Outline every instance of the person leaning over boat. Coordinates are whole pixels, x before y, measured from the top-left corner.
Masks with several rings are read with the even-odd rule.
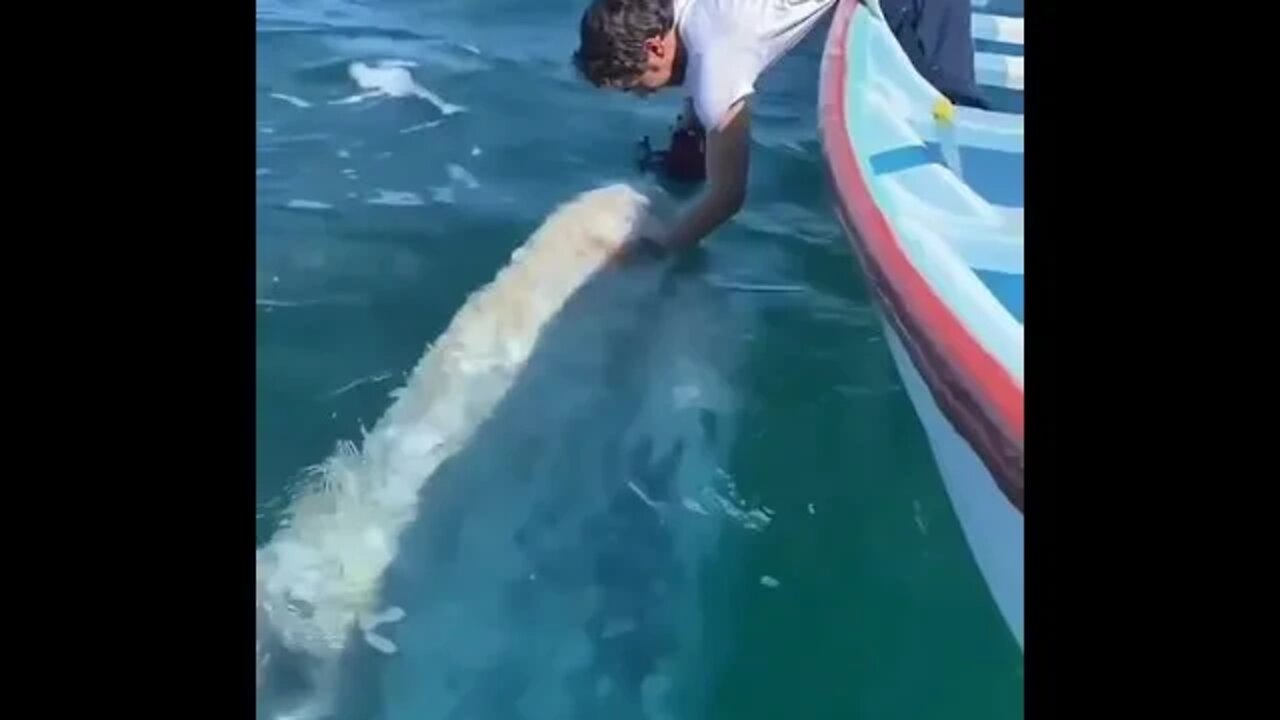
[[[700,199],[660,238],[648,238],[649,250],[679,249],[695,245],[734,215],[745,202],[750,148],[751,101],[758,77],[804,38],[839,0],[592,0],[580,18],[580,44],[572,56],[575,67],[592,85],[644,96],[665,88],[684,87],[688,93],[680,123],[706,133],[705,164],[708,187]],[[923,75],[958,103],[976,104],[969,19],[969,0],[873,0],[868,4],[880,6],[889,25]]]

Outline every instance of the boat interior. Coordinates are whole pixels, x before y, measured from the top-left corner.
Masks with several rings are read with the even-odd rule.
[[[990,110],[939,103],[939,93],[915,72],[886,27],[870,27],[859,36],[866,47],[851,46],[850,51],[868,65],[870,112],[861,115],[868,132],[862,133],[879,202],[889,209],[897,231],[918,248],[944,242],[971,272],[945,272],[954,282],[965,283],[964,274],[979,281],[1007,312],[1006,318],[1020,329],[1023,321],[1024,213],[1024,117],[1023,113],[1024,41],[1023,0],[972,0],[971,32],[974,40],[976,77]]]

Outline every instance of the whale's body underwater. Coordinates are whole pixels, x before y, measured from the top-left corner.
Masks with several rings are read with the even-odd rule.
[[[396,556],[399,536],[417,515],[419,494],[438,467],[463,447],[508,391],[545,329],[566,302],[622,245],[653,224],[648,197],[627,185],[615,185],[587,192],[555,210],[489,284],[473,293],[410,374],[405,385],[393,393],[394,402],[358,447],[348,442],[314,471],[310,483],[291,503],[277,532],[256,554],[257,647],[260,691],[274,654],[301,657],[312,667],[333,669],[352,637],[361,638],[378,651],[394,653],[397,647],[377,630],[379,624],[399,621],[405,613],[397,607],[377,607],[383,574]]]

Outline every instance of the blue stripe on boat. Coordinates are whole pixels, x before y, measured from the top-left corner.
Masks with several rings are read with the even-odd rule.
[[[932,163],[943,164],[941,152],[936,144],[931,146],[921,145],[905,146],[880,152],[870,157],[869,162],[875,175],[886,175],[918,167]]]
[[[1001,54],[1019,57],[1025,57],[1025,49],[1023,45],[1018,45],[979,39],[974,39],[975,51],[992,54]]]
[[[984,270],[975,270],[976,274],[991,291],[1004,307],[1010,311],[1019,322],[1024,322],[1024,289],[1023,276]]]
[[[1022,155],[963,146],[959,150],[964,182],[991,204],[1008,207],[1024,207],[1024,190],[1023,186],[1024,166]],[[941,146],[930,142],[929,153],[942,164]]]
[[[1022,115],[1024,111],[1024,95],[1022,91],[996,87],[985,87],[981,88],[984,98],[991,104],[992,108],[1001,112]]]
[[[963,146],[959,148],[965,183],[991,204],[1011,208],[1020,208],[1024,206],[1023,177],[1024,166],[1021,155],[970,147]],[[937,142],[924,145],[905,146],[877,153],[868,159],[874,173],[879,176],[887,175],[931,164],[946,165],[941,147]]]

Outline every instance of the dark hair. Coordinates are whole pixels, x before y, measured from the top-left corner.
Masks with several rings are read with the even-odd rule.
[[[673,0],[593,0],[582,16],[580,24],[580,44],[573,56],[574,65],[585,78],[595,86],[615,86],[629,82],[643,74],[647,68],[647,53],[644,46],[645,40],[665,35],[674,25]]]

